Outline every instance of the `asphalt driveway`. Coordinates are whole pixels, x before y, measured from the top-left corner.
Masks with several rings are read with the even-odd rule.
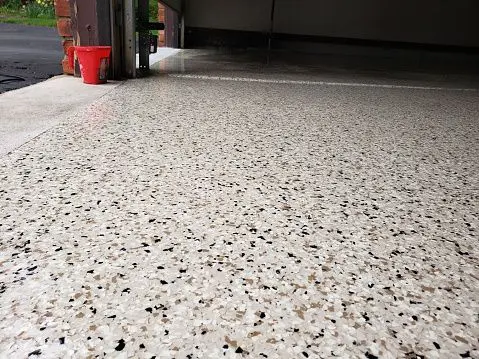
[[[19,88],[43,81],[51,77],[62,73],[61,62],[63,55],[61,40],[55,28],[50,28],[0,23],[0,93]]]

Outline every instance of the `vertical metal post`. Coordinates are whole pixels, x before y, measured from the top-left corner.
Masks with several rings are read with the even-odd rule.
[[[116,21],[116,0],[109,0],[110,12],[110,21],[111,43],[112,49],[111,54],[110,75],[112,75],[108,77],[115,79],[119,75],[117,70],[120,59],[117,55],[118,53],[118,39],[116,30],[117,26]]]
[[[124,68],[124,60],[122,55],[123,39],[122,28],[123,30],[123,10],[122,8],[123,4],[123,0],[110,0],[110,13],[111,35],[111,43],[112,47],[110,68],[111,74],[110,78],[115,79],[120,79],[125,75],[123,74]]]
[[[183,49],[185,48],[185,18],[184,13],[182,13],[181,18],[181,22],[180,27],[181,25],[180,32],[180,39],[181,45],[180,43],[180,48]]]
[[[136,77],[136,46],[135,25],[136,21],[135,16],[135,0],[124,0],[124,18],[123,22],[124,26],[124,42],[123,46],[124,50],[125,67],[124,71],[126,76],[132,78]]]
[[[178,15],[180,18],[181,23],[180,26],[181,26],[180,31],[180,48],[183,49],[185,48],[185,15],[187,8],[186,4],[186,0],[181,0],[180,5],[180,10]]]
[[[148,27],[149,19],[149,0],[138,0],[138,24],[139,22],[138,30],[139,52],[139,69],[148,72],[149,68],[149,58],[150,40]]]
[[[268,48],[267,61],[268,65],[270,61],[270,55],[272,39],[274,28],[274,22],[275,8],[275,4],[276,0],[272,0],[272,4],[270,18],[270,29],[268,39]]]

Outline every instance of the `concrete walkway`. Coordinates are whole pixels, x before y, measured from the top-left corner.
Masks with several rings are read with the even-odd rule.
[[[414,78],[345,73],[323,73],[307,67],[277,66],[267,71],[259,63],[228,57],[212,57],[204,52],[183,52],[158,64],[157,76],[131,81],[115,88],[78,114],[65,116],[60,124],[0,160],[0,358],[83,358],[331,358],[452,358],[479,357],[479,270],[478,230],[479,222],[479,95],[470,84]]]

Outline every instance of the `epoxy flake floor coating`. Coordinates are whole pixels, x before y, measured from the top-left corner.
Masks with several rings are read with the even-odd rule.
[[[333,358],[479,358],[478,139],[479,104],[477,92],[431,91],[406,89],[358,88],[198,80],[160,76],[127,82],[58,126],[0,160],[0,358]]]

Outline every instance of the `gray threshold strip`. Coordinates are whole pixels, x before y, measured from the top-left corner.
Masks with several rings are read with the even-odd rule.
[[[198,75],[178,74],[170,74],[169,76],[174,78],[197,79],[201,80],[224,81],[247,82],[281,84],[309,85],[318,86],[333,86],[356,87],[384,88],[393,89],[433,90],[436,91],[454,91],[475,92],[479,89],[471,88],[460,88],[448,87],[426,86],[401,85],[374,83],[337,82],[321,81],[293,80],[269,79],[253,78],[239,77],[217,76]]]

